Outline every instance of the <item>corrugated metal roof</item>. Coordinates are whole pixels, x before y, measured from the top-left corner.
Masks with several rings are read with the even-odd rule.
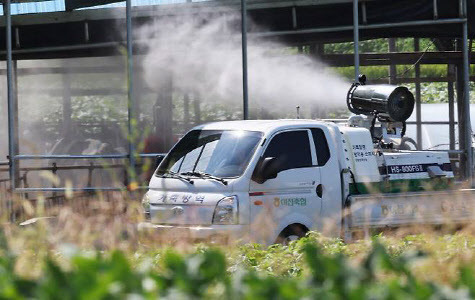
[[[25,3],[11,3],[11,11],[12,15],[22,14],[37,13],[47,12],[60,11],[64,11],[65,9],[64,0],[56,0],[52,1],[44,1]],[[0,6],[0,11],[3,16],[3,6]]]
[[[172,4],[188,2],[185,0],[132,0],[132,6],[140,6],[153,5],[168,4]],[[96,8],[119,7],[124,7],[125,5],[125,1],[121,2],[93,7]],[[198,1],[194,0],[191,2],[200,2],[202,1]]]
[[[50,12],[61,11],[65,11],[65,4],[64,0],[54,0],[50,1],[42,1],[26,3],[15,3],[11,4],[11,11],[12,15],[25,14],[33,14]],[[132,0],[132,6],[138,6],[155,5],[166,4],[181,3],[188,2],[185,0]],[[125,7],[125,1],[121,2],[93,7],[91,8]],[[3,6],[0,5],[0,15],[3,15]]]

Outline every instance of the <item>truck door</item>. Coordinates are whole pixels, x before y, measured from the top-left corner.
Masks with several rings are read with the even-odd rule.
[[[251,181],[250,188],[251,218],[251,235],[258,241],[264,240],[271,244],[282,229],[291,224],[298,223],[310,228],[315,226],[319,219],[322,204],[322,200],[317,193],[317,186],[321,183],[320,170],[317,163],[314,144],[309,142],[312,140],[310,129],[298,129],[289,131],[279,132],[271,138],[263,154],[263,158],[274,157],[280,161],[282,166],[276,178],[270,179],[261,184]]]
[[[336,148],[331,138],[330,132],[326,126],[322,126],[317,128],[310,128],[317,158],[317,167],[320,171],[321,175],[320,185],[316,187],[321,198],[322,203],[321,218],[322,227],[321,229],[325,235],[332,236],[339,236],[340,231],[342,207],[341,192],[341,180],[337,155],[331,155],[337,153]]]

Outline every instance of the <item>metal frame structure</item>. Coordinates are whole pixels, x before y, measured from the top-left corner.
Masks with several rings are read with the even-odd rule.
[[[466,167],[464,172],[465,178],[471,181],[473,176],[472,145],[472,138],[470,122],[469,65],[467,0],[459,0],[459,18],[440,19],[436,0],[434,7],[434,20],[407,21],[375,24],[367,24],[366,15],[366,2],[355,0],[340,1],[345,2],[353,1],[353,26],[328,27],[297,29],[297,15],[293,9],[294,30],[279,30],[268,32],[248,32],[247,17],[248,10],[246,0],[239,0],[241,5],[242,62],[243,78],[243,118],[247,120],[249,103],[247,72],[247,37],[281,37],[328,33],[347,31],[353,31],[355,79],[357,81],[361,59],[369,55],[359,55],[359,47],[360,31],[380,29],[397,28],[451,24],[461,25],[462,41],[463,88],[464,92],[462,107],[458,109],[464,113],[459,116],[460,142],[461,150],[453,152],[463,153],[463,162]],[[135,129],[132,121],[135,115],[133,93],[134,86],[133,69],[133,59],[132,20],[133,12],[130,0],[126,0],[125,14],[127,37],[126,41],[127,55],[127,85],[128,107],[128,154],[100,155],[18,155],[17,103],[16,78],[18,71],[13,60],[13,55],[25,55],[33,52],[38,53],[50,51],[58,51],[92,49],[99,49],[121,45],[117,42],[89,43],[81,45],[58,46],[30,49],[12,49],[12,24],[10,6],[10,0],[4,0],[3,4],[4,8],[6,24],[6,35],[7,87],[8,109],[9,155],[9,174],[12,190],[16,192],[65,190],[60,188],[50,188],[42,189],[18,187],[19,171],[18,164],[19,160],[32,159],[129,159],[129,168],[134,169],[137,157],[155,156],[155,154],[143,155],[137,155],[133,139]],[[116,188],[102,187],[89,187],[81,190],[89,191],[106,190],[112,190]],[[417,123],[419,127],[422,123],[420,119],[420,102],[417,107]],[[133,176],[131,172],[129,182],[133,180]],[[360,11],[363,24],[360,24]],[[455,124],[452,118],[451,127]],[[85,25],[86,32],[90,28]],[[416,83],[421,82],[416,78]]]
[[[128,154],[85,155],[18,155],[18,128],[16,120],[18,116],[17,104],[17,100],[15,96],[17,92],[14,78],[17,74],[16,65],[13,64],[12,55],[12,37],[11,4],[11,0],[6,0],[3,4],[6,22],[6,48],[7,76],[8,125],[9,151],[8,161],[10,186],[13,192],[58,191],[65,191],[65,188],[18,188],[19,174],[20,169],[17,164],[18,160],[39,159],[129,159],[128,169],[134,170],[136,165],[136,157],[154,157],[161,154],[136,154],[133,138],[135,131],[133,124],[133,120],[135,115],[134,111],[133,94],[133,84],[134,80],[133,76],[132,25],[132,9],[131,0],[126,0],[126,21],[127,43],[127,82],[128,104]],[[78,191],[103,191],[124,190],[124,188],[102,187],[88,187],[84,188],[73,188],[67,190]],[[129,172],[128,183],[132,182],[135,178],[134,171]],[[50,168],[28,168],[28,170],[42,170]],[[64,167],[56,167],[56,169],[64,169]]]

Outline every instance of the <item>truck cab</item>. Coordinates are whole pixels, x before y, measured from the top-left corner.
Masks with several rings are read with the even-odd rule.
[[[339,149],[335,135],[340,134],[336,124],[310,120],[273,120],[269,121],[237,121],[212,123],[196,127],[186,134],[173,148],[160,164],[151,180],[143,202],[151,221],[146,226],[168,233],[173,232],[173,237],[184,235],[197,240],[228,238],[234,240],[260,242],[268,244],[301,237],[309,230],[318,230],[334,236],[340,235],[342,200],[342,188],[340,172]]]
[[[475,205],[471,190],[454,190],[454,176],[447,152],[433,151],[408,151],[376,147],[370,131],[366,128],[352,125],[312,120],[272,120],[268,121],[234,121],[211,123],[194,128],[177,143],[157,168],[143,201],[149,220],[141,226],[155,229],[170,237],[198,240],[228,240],[269,244],[288,241],[304,236],[308,230],[316,230],[328,236],[343,236],[348,240],[369,230],[418,224],[466,223],[473,220]]]

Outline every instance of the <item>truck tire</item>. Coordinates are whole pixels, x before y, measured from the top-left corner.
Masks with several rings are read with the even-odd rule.
[[[400,150],[417,150],[418,147],[416,142],[412,138],[408,137],[403,137],[401,140],[401,142],[398,148]]]
[[[283,229],[282,231],[277,238],[275,243],[278,244],[288,245],[291,241],[297,240],[303,237],[305,237],[306,233],[309,231],[307,227],[301,224],[292,224]]]

